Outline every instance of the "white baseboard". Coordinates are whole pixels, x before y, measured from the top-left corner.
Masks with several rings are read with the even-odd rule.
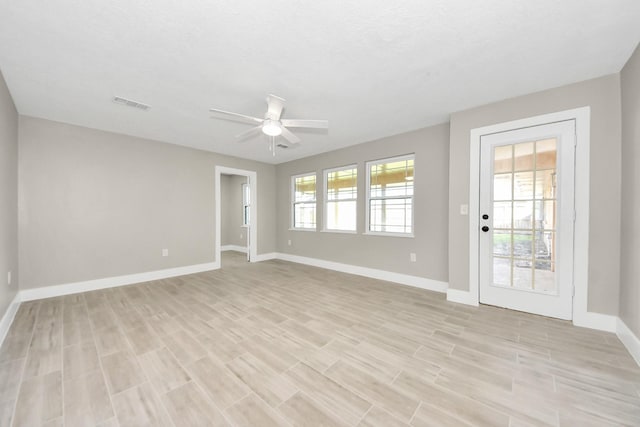
[[[278,254],[274,252],[270,253],[262,254],[258,254],[254,260],[251,261],[253,262],[259,262],[271,260],[276,259]]]
[[[21,290],[21,301],[28,301],[59,296],[114,287],[128,285],[178,276],[213,270],[220,268],[220,262],[214,262],[154,271],[99,279],[30,289]]]
[[[0,345],[1,347],[14,319],[21,302],[21,293],[17,292],[14,298],[7,308],[5,312],[0,321]]]
[[[617,318],[617,323],[616,334],[621,341],[625,346],[631,355],[640,367],[640,340],[628,327],[622,319]]]
[[[472,297],[470,291],[465,291],[454,289],[449,288],[447,291],[447,301],[457,303],[474,306],[479,306],[478,299]]]
[[[609,332],[616,332],[618,317],[613,315],[609,315],[593,312],[587,312],[582,314],[574,315],[572,322],[576,326]]]
[[[53,297],[132,284],[219,269],[219,262],[201,264],[120,276],[24,290],[18,292],[0,320],[0,347],[3,342],[13,321],[21,302]],[[255,262],[277,259],[314,266],[375,279],[384,280],[410,286],[438,292],[446,292],[448,301],[474,306],[478,305],[477,298],[471,298],[470,292],[454,289],[448,289],[448,283],[415,276],[312,258],[282,253],[273,252],[258,255]],[[594,329],[611,332],[615,332],[635,360],[640,366],[640,340],[627,326],[622,320],[615,316],[589,312],[573,320],[574,325]]]
[[[329,261],[313,258],[305,257],[283,253],[277,253],[277,259],[333,270],[337,271],[396,283],[428,290],[445,293],[448,287],[448,283],[440,281],[409,275],[364,267],[357,266]]]
[[[572,321],[575,326],[583,327],[598,330],[609,332],[616,332],[617,320],[619,319],[615,316],[592,312],[587,312],[581,315],[575,315]],[[479,304],[478,299],[471,296],[470,292],[456,289],[447,289],[447,301],[473,306],[478,306]]]
[[[221,251],[235,251],[245,253],[247,253],[249,248],[241,246],[237,245],[224,245],[222,246],[221,247]]]

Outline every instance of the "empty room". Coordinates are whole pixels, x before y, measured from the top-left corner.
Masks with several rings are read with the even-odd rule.
[[[640,3],[636,0],[390,1],[124,1],[0,1],[0,427],[284,426],[401,427],[443,426],[640,426]]]

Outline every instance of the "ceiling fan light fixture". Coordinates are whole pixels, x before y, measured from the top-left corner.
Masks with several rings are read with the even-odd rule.
[[[262,126],[262,129],[263,133],[269,136],[274,136],[272,137],[278,136],[282,134],[282,126],[278,121],[272,120],[265,120]]]

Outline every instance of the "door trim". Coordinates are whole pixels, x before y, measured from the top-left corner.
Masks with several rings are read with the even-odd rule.
[[[588,297],[589,199],[590,119],[590,106],[580,108],[553,113],[472,129],[470,133],[470,168],[469,201],[469,294],[466,300],[471,305],[479,306],[479,248],[480,242],[479,227],[480,177],[480,140],[482,136],[517,129],[570,120],[575,120],[576,137],[575,164],[575,206],[576,216],[574,232],[574,257],[573,264],[575,293],[573,303],[573,322],[577,325],[589,324],[587,311]]]
[[[251,200],[250,211],[251,224],[249,228],[249,256],[250,262],[257,262],[257,247],[258,241],[257,234],[258,224],[257,207],[258,203],[257,196],[257,173],[253,171],[239,169],[215,165],[215,172],[215,256],[216,262],[220,267],[221,263],[221,174],[225,174],[245,176],[249,179],[250,193]]]

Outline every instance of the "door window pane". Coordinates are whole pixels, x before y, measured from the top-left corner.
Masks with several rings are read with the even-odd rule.
[[[494,231],[493,236],[493,251],[494,255],[499,256],[506,256],[510,257],[512,254],[511,249],[511,245],[512,231]]]
[[[512,200],[512,178],[513,174],[508,173],[506,174],[494,174],[494,187],[493,189],[494,193],[494,200]]]
[[[511,287],[511,258],[493,257],[493,281],[495,285]]]
[[[531,259],[533,252],[533,240],[531,232],[521,231],[514,231],[513,236],[513,256],[516,258],[520,258]]]
[[[547,231],[536,231],[536,260],[542,260],[546,261],[555,262],[555,232]]]
[[[533,199],[533,192],[534,174],[531,170],[531,172],[519,172],[514,174],[514,191],[513,198],[517,200],[526,200]]]
[[[533,278],[531,265],[531,261],[527,260],[513,260],[513,287],[520,289],[530,290],[533,289]]]
[[[493,228],[512,228],[512,202],[494,202],[493,221]]]
[[[508,145],[506,146],[501,146],[495,147],[494,158],[494,172],[495,174],[507,172],[511,172],[513,167],[512,162],[512,157],[513,145]]]
[[[513,203],[514,207],[513,212],[513,229],[533,229],[533,201],[517,201]]]
[[[556,177],[555,170],[542,170],[536,172],[536,180],[535,199],[551,199],[555,197]]]
[[[555,229],[556,225],[556,200],[547,200],[542,203],[543,207],[541,210],[539,218],[539,222],[542,229],[549,230]]]
[[[534,169],[534,142],[528,142],[514,145],[514,171],[530,171]]]
[[[534,282],[534,289],[538,291],[547,292],[552,292],[555,290],[555,286],[554,279],[555,281],[554,269],[551,262],[536,261],[536,265],[534,273],[535,277]]]
[[[540,170],[543,169],[556,169],[557,155],[557,147],[556,149],[557,142],[555,138],[551,139],[543,140],[536,142],[536,169]]]

